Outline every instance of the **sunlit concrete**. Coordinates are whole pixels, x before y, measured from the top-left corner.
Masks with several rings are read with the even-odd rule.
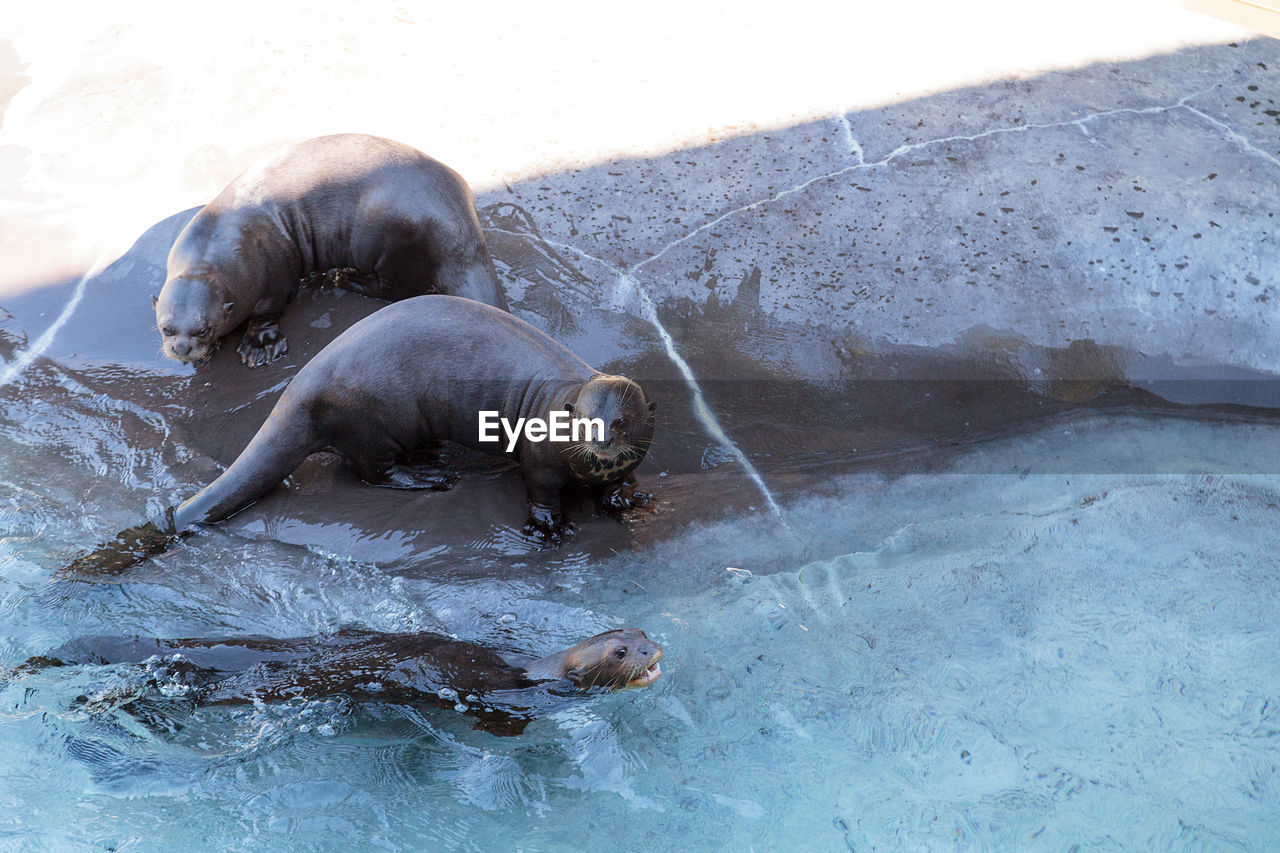
[[[1244,32],[1165,2],[1038,4],[1002,0],[982,3],[788,4],[786,8],[712,4],[647,4],[643,7],[510,3],[479,6],[374,2],[356,6],[294,2],[231,2],[200,8],[156,1],[119,4],[8,2],[0,57],[0,294],[80,272],[103,257],[121,253],[140,232],[171,213],[205,202],[252,160],[293,140],[336,131],[366,131],[408,142],[455,166],[480,192],[537,175],[620,158],[664,153],[973,84],[1230,40]]]

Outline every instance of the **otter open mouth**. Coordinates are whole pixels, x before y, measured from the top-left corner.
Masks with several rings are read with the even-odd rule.
[[[627,683],[627,687],[643,687],[648,686],[655,682],[662,675],[662,671],[659,662],[655,661],[650,667],[634,678]]]
[[[584,451],[582,455],[586,456],[601,464],[612,465],[630,457],[628,447],[613,447],[601,448],[587,444],[583,444]]]

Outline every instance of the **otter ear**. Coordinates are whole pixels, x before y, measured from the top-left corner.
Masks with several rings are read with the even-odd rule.
[[[651,401],[647,404],[647,408],[650,413],[656,412],[656,401]]]
[[[229,316],[234,307],[235,303],[233,301],[223,303],[223,309],[225,315]]]
[[[151,302],[154,310],[158,305],[158,298],[155,294],[151,294]]]

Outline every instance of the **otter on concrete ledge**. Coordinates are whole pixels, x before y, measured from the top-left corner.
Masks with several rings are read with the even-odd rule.
[[[303,141],[239,176],[184,227],[169,253],[165,285],[153,302],[166,356],[185,362],[200,362],[215,352],[221,337],[248,323],[239,351],[243,363],[254,368],[284,355],[288,348],[277,322],[303,281],[319,278],[355,292],[390,301],[431,293],[446,293],[478,300],[504,310],[508,308],[480,226],[470,188],[456,172],[413,148],[387,139],[361,134],[339,134]]]
[[[634,490],[632,473],[645,457],[653,436],[655,406],[636,383],[624,377],[599,373],[545,333],[508,313],[473,300],[449,296],[424,296],[393,303],[351,326],[300,369],[248,446],[222,475],[172,511],[163,528],[151,522],[125,531],[112,543],[76,561],[63,574],[90,576],[116,573],[167,547],[172,537],[195,524],[220,521],[254,503],[289,475],[313,452],[334,451],[365,482],[404,489],[449,489],[457,478],[451,471],[416,463],[417,454],[439,439],[518,461],[530,509],[524,531],[558,545],[568,529],[562,516],[561,490],[573,484],[590,487],[603,511],[616,512],[647,503],[651,496]],[[565,442],[533,440],[524,432],[514,441],[480,441],[480,412],[496,412],[509,423],[536,418],[548,422],[554,410],[570,410],[574,418],[600,420],[604,433]]]
[[[78,639],[20,665],[10,675],[20,675],[54,666],[122,664],[140,664],[148,679],[140,694],[134,684],[125,705],[155,693],[180,695],[197,706],[273,702],[340,695],[388,704],[437,704],[478,717],[477,727],[499,734],[519,734],[531,720],[562,703],[565,690],[621,689],[651,686],[661,675],[662,648],[638,628],[625,628],[602,633],[541,659],[501,651],[432,633],[396,634],[350,629],[330,635],[284,639],[255,636],[220,639],[165,639],[99,636]],[[80,698],[87,706],[119,705],[118,696]]]

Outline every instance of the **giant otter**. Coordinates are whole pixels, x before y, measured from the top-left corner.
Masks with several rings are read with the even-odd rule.
[[[416,452],[438,438],[518,461],[531,513],[524,530],[557,545],[566,531],[559,492],[572,483],[591,487],[601,508],[615,512],[648,502],[650,496],[632,489],[632,473],[646,455],[654,431],[654,407],[637,384],[624,377],[600,373],[541,331],[508,313],[476,301],[450,296],[423,296],[391,304],[351,326],[300,369],[248,446],[222,475],[171,512],[164,529],[150,523],[122,532],[115,542],[73,563],[70,574],[90,575],[118,571],[166,547],[170,537],[194,524],[222,521],[265,495],[314,452],[333,450],[366,482],[400,488],[447,488],[454,482],[451,473],[411,465]],[[480,442],[479,413],[493,410],[512,424],[521,418],[549,420],[556,409],[603,422],[603,435],[571,442],[534,441],[524,432],[514,441]]]
[[[455,171],[411,147],[382,138],[359,134],[339,134],[303,141],[238,177],[184,227],[168,255],[167,281],[153,302],[166,356],[192,363],[211,356],[221,337],[248,322],[239,353],[249,367],[264,364],[286,353],[286,342],[276,323],[304,279],[328,273],[331,281],[354,291],[390,301],[435,292],[471,298],[505,310],[507,305],[482,233],[470,188]]]
[[[638,628],[625,628],[602,633],[543,658],[505,652],[431,633],[399,634],[347,629],[331,635],[283,639],[254,636],[219,639],[164,639],[102,636],[77,639],[15,668],[15,675],[55,666],[141,663],[146,679],[141,695],[157,688],[203,705],[273,702],[338,695],[390,704],[441,703],[478,717],[482,726],[495,733],[518,734],[533,717],[547,709],[563,691],[555,682],[581,690],[592,688],[619,689],[649,686],[661,676],[662,648]],[[141,696],[135,684],[126,697],[129,703]]]

